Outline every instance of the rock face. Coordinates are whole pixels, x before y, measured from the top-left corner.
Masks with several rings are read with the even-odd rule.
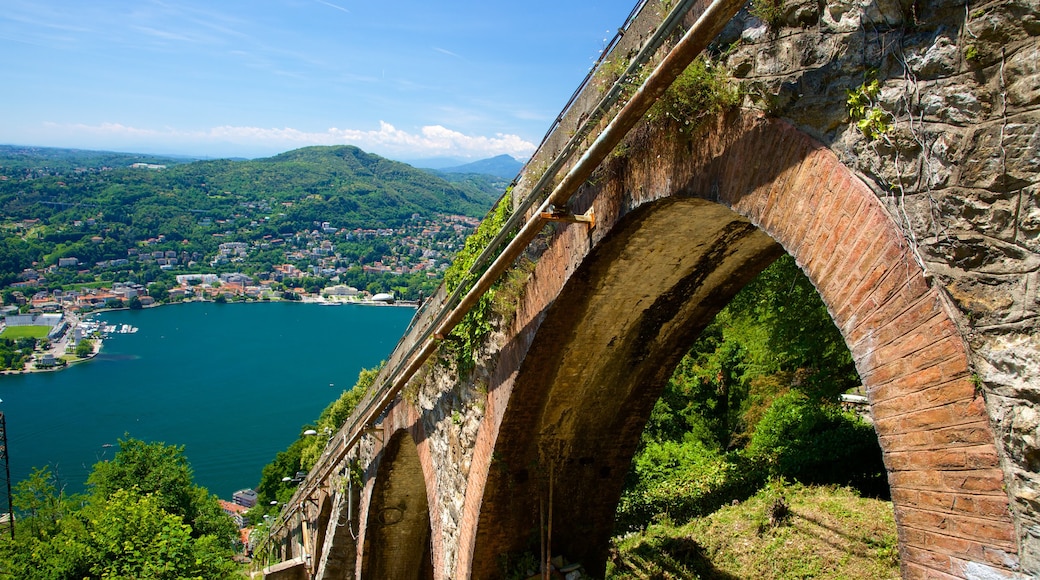
[[[913,243],[918,260],[948,299],[972,351],[972,362],[1001,450],[1010,503],[1019,537],[1021,571],[1027,574],[1040,575],[1040,234],[1040,8],[1035,0],[1005,0],[963,3],[946,0],[829,0],[780,2],[782,18],[770,25],[743,11],[717,41],[715,55],[747,91],[744,106],[762,109],[786,120],[828,146],[873,189]],[[850,112],[849,99],[857,97],[867,104],[856,114]]]

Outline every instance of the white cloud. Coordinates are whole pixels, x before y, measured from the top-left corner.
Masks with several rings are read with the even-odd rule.
[[[453,157],[477,159],[507,154],[520,158],[531,156],[536,145],[513,134],[497,134],[493,136],[479,136],[469,135],[438,125],[423,126],[417,134],[402,130],[382,120],[378,129],[368,130],[331,128],[323,132],[309,132],[291,128],[270,128],[235,126],[221,126],[199,131],[187,131],[170,128],[160,129],[139,128],[116,123],[63,125],[48,124],[48,128],[68,131],[78,136],[92,136],[105,139],[109,143],[123,138],[138,143],[147,140],[153,149],[166,143],[177,144],[179,149],[195,144],[200,152],[211,150],[215,146],[238,145],[245,154],[260,150],[276,152],[307,146],[350,144],[373,153],[400,158]]]
[[[333,3],[320,0],[315,0],[319,3],[335,9],[349,14],[350,10],[338,5]]]
[[[463,58],[458,54],[453,52],[446,49],[434,46],[432,49],[443,54],[458,58]]]

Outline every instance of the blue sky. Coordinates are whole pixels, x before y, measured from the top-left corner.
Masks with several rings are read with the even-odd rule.
[[[407,160],[440,157],[474,160],[506,153],[522,159],[529,155],[636,0],[413,1],[321,0],[0,0],[0,143],[203,156],[261,157],[308,145],[352,144],[383,156]]]

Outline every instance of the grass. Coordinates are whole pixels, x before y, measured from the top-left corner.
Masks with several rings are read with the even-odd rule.
[[[660,579],[683,578],[718,579],[755,578],[786,579],[876,579],[899,578],[898,543],[891,503],[860,497],[847,487],[774,486],[766,488],[743,503],[723,507],[714,513],[681,526],[663,522],[649,526],[645,531],[616,541],[614,558],[608,568],[608,579]],[[781,496],[790,510],[777,525],[770,523],[770,510]]]
[[[15,340],[28,337],[40,339],[45,339],[51,330],[50,326],[9,326],[0,334],[0,338]]]

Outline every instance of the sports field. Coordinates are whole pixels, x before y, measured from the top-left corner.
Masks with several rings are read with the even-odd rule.
[[[49,326],[15,326],[6,328],[0,334],[0,338],[7,339],[12,339],[16,340],[20,338],[30,337],[40,339],[46,338],[51,329]]]

